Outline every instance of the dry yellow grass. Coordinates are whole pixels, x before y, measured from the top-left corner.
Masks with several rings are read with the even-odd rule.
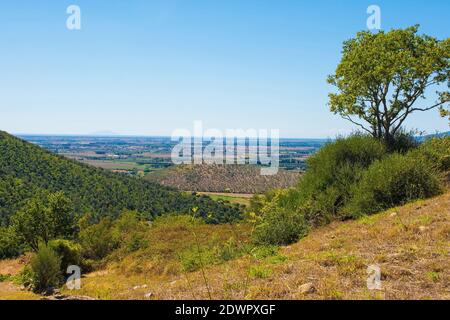
[[[317,229],[297,243],[280,249],[278,254],[258,259],[250,255],[216,265],[205,266],[204,271],[183,272],[178,257],[179,253],[199,243],[222,243],[232,236],[247,244],[250,236],[250,225],[219,225],[215,226],[200,224],[193,227],[179,221],[175,223],[169,221],[153,227],[148,234],[149,247],[130,254],[118,251],[111,256],[104,269],[83,276],[81,290],[73,291],[63,288],[62,293],[88,296],[100,299],[208,299],[210,295],[215,299],[450,299],[450,191],[441,196],[413,203],[354,221],[338,222]],[[0,299],[35,299],[40,297],[22,290],[8,281],[0,283]],[[380,266],[382,277],[381,290],[368,290],[366,284],[368,266],[374,264]],[[0,274],[18,274],[28,259],[0,261]],[[302,293],[302,287],[305,283],[315,288],[309,293]]]
[[[20,286],[10,281],[0,282],[0,300],[35,300],[40,299],[40,296],[28,291],[20,289]],[[8,276],[6,275],[14,276],[19,274],[22,270],[25,264],[28,263],[30,256],[28,255],[17,259],[0,260],[0,276]]]
[[[213,299],[446,299],[450,298],[449,258],[450,238],[450,191],[443,195],[432,199],[417,202],[354,221],[336,222],[316,230],[296,244],[281,249],[278,255],[258,260],[248,255],[222,264],[205,267],[206,284],[201,271],[187,273],[181,272],[174,256],[175,252],[193,241],[190,229],[179,226],[174,229],[168,226],[152,235],[158,253],[168,253],[160,259],[133,255],[126,256],[119,262],[110,263],[105,270],[88,275],[83,279],[81,291],[76,293],[104,299],[209,299],[208,289]],[[380,265],[382,276],[382,290],[368,290],[366,283],[368,265]],[[215,234],[222,234],[223,240],[232,234],[228,226],[202,226],[197,231],[203,242]],[[301,286],[310,283],[316,289],[311,293],[302,293]],[[248,239],[248,229],[244,228],[238,231],[245,234],[244,239]]]

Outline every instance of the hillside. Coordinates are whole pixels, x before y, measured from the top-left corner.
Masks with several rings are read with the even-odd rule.
[[[85,165],[51,153],[31,144],[0,131],[0,226],[7,223],[10,216],[14,213],[23,205],[24,201],[32,197],[40,197],[50,192],[63,191],[74,203],[77,213],[90,212],[98,216],[116,216],[123,209],[136,210],[150,217],[172,212],[187,213],[193,208],[198,208],[198,214],[204,217],[209,216],[209,222],[220,222],[232,220],[240,215],[240,211],[238,207],[218,203],[205,196],[196,196],[183,194],[173,189],[150,182],[123,176]]]
[[[229,237],[237,237],[244,247],[248,242],[251,227],[247,225],[198,225],[190,226],[182,221],[169,221],[153,226],[147,233],[147,239],[154,243],[151,247],[129,254],[118,253],[109,257],[107,266],[96,272],[88,274],[82,279],[82,289],[75,292],[63,290],[65,294],[85,295],[103,299],[209,299],[208,288],[212,298],[221,299],[428,299],[449,299],[450,269],[449,249],[450,241],[450,191],[443,195],[427,200],[422,200],[354,221],[336,222],[317,229],[296,244],[276,250],[260,248],[252,250],[252,254],[232,259],[227,262],[207,264],[209,260],[203,256],[206,285],[201,270],[184,273],[178,257],[196,244],[194,233],[198,235],[202,244],[216,248]],[[381,268],[382,290],[368,290],[366,286],[367,266],[375,263]],[[3,264],[16,265],[18,260],[12,260]]]
[[[288,188],[295,185],[298,181],[299,177],[299,173],[294,171],[288,171],[280,169],[276,175],[270,176],[264,176],[260,174],[260,167],[248,165],[185,165],[165,169],[150,173],[146,176],[146,180],[159,182],[163,185],[173,187],[179,190],[186,191],[209,192],[220,192],[243,193],[247,194],[262,193],[271,189]]]

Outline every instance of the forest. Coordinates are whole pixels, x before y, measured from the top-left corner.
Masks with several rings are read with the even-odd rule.
[[[117,217],[123,209],[133,210],[139,212],[147,219],[166,213],[189,213],[193,208],[197,208],[197,216],[204,217],[207,223],[215,223],[228,222],[241,217],[241,207],[216,202],[205,196],[183,194],[173,189],[144,180],[112,173],[102,169],[92,167],[51,153],[4,132],[0,132],[0,225],[8,225],[10,217],[31,199],[36,198],[44,199],[51,193],[62,191],[75,205],[74,214],[79,215],[89,212],[95,221],[104,216]]]

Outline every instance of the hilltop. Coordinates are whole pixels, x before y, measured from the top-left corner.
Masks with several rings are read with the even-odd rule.
[[[280,169],[276,175],[270,176],[264,176],[260,174],[261,167],[249,165],[183,165],[164,169],[150,173],[146,176],[146,180],[153,181],[184,191],[209,192],[223,192],[253,194],[256,193],[263,193],[269,190],[283,188],[288,188],[293,186],[297,183],[300,176],[299,172]]]

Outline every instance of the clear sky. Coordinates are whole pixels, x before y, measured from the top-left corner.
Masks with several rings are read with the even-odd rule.
[[[0,129],[13,133],[88,134],[103,132],[143,135],[169,135],[177,128],[192,129],[194,120],[203,120],[204,127],[223,129],[231,128],[280,129],[281,137],[332,137],[349,132],[355,127],[327,111],[327,93],[333,89],[326,82],[327,75],[333,72],[339,60],[342,42],[366,27],[367,7],[374,3],[381,7],[382,29],[405,27],[419,23],[423,32],[442,39],[449,36],[450,18],[450,1],[376,0],[315,1],[289,0],[72,0],[6,0],[0,2]],[[439,118],[437,110],[414,115],[406,126],[432,132],[448,130],[447,120]],[[81,30],[71,31],[66,28],[67,6],[75,4],[81,8]]]

